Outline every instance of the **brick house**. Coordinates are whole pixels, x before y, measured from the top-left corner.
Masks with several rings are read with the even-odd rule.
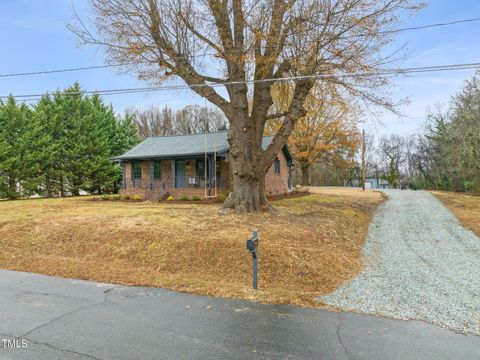
[[[216,192],[227,192],[231,189],[232,179],[228,158],[229,146],[227,139],[227,131],[220,131],[215,133],[152,137],[148,138],[122,155],[113,159],[122,165],[122,186],[121,193],[125,195],[138,195],[145,199],[158,200],[167,195],[177,196],[214,196]],[[294,163],[287,146],[285,146],[266,175],[265,184],[266,195],[278,195],[287,193],[291,188],[291,169]],[[265,150],[274,137],[264,137],[262,145]]]

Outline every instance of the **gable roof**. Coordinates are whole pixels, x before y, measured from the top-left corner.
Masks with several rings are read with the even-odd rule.
[[[215,152],[218,154],[226,154],[230,148],[227,139],[227,131],[220,131],[218,132],[206,133],[187,135],[180,135],[151,137],[147,138],[142,142],[131,149],[122,155],[115,157],[114,160],[125,160],[161,158],[188,157],[189,156],[202,156],[206,153],[211,154]],[[262,143],[262,148],[266,149],[273,139],[273,136],[264,136]],[[289,164],[293,164],[292,157],[286,145],[283,150]]]

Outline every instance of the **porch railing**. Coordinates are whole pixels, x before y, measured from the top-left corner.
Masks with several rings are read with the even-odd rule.
[[[203,178],[191,176],[177,176],[173,179],[167,179],[164,180],[160,179],[129,179],[125,181],[124,185],[126,189],[140,189],[163,190],[183,188],[195,188],[202,189],[206,187],[214,188],[216,183],[217,188],[228,188],[228,179],[223,177],[217,177],[216,179],[206,180]]]
[[[143,180],[145,179],[136,179],[132,180],[128,179],[130,180],[126,180],[124,186],[128,189],[158,189],[158,190],[162,189],[166,189],[172,187],[165,181],[153,179]]]
[[[222,177],[213,178],[209,180],[202,177],[182,176],[175,176],[175,188],[200,188],[211,187],[211,188],[215,187],[215,181],[217,187],[223,188],[227,186],[227,179]]]

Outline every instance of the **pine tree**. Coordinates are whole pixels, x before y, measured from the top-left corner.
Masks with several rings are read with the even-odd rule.
[[[6,103],[2,107],[0,114],[0,171],[1,175],[0,196],[12,199],[20,197],[22,193],[20,181],[25,177],[25,165],[23,162],[26,150],[25,145],[24,138],[28,125],[29,109],[24,105],[17,106],[14,97],[9,97]]]
[[[35,107],[35,115],[38,121],[42,123],[45,131],[49,138],[49,143],[44,145],[43,150],[46,155],[43,162],[42,175],[43,178],[40,190],[40,195],[51,197],[60,194],[62,190],[62,186],[61,181],[63,173],[62,166],[64,162],[64,144],[65,122],[59,107],[58,100],[59,94],[52,96],[44,95]]]
[[[22,138],[18,145],[23,150],[21,154],[21,175],[19,181],[22,191],[21,195],[24,197],[43,193],[43,186],[44,174],[49,165],[51,157],[51,138],[47,130],[46,124],[40,116],[29,108],[25,109],[27,116],[26,128],[24,130]]]
[[[65,148],[67,161],[64,168],[68,189],[73,195],[79,195],[81,190],[91,193],[100,193],[111,190],[118,176],[118,171],[110,157],[113,140],[115,136],[116,120],[112,109],[106,106],[97,95],[91,98],[82,96],[80,86],[76,84],[65,91],[64,106],[68,119],[65,137],[66,137]]]
[[[133,121],[133,117],[126,113],[124,118],[117,117],[116,124],[113,141],[111,145],[111,150],[110,152],[111,156],[117,156],[122,154],[134,146],[139,143],[140,139],[138,135],[138,131]],[[113,184],[112,191],[116,193],[119,191],[122,178],[122,170],[119,164],[116,167],[117,176],[116,174],[116,180]]]
[[[105,106],[99,97],[94,97],[91,99],[86,99],[85,104],[87,111],[85,118],[85,124],[88,128],[88,135],[85,140],[88,145],[87,151],[89,155],[85,160],[88,188],[90,192],[100,193],[111,190],[117,178],[118,173],[111,158],[111,150],[115,129],[115,117],[113,111]]]
[[[116,122],[116,126],[114,131],[114,135],[113,141],[111,147],[111,155],[116,156],[120,155],[134,146],[139,143],[140,139],[138,133],[137,128],[134,123],[131,115],[127,114],[122,118],[118,117]]]
[[[130,117],[121,118],[117,117],[112,107],[105,104],[99,96],[88,97],[83,94],[79,83],[75,84],[63,91],[58,91],[51,95],[44,95],[33,109],[23,104],[19,106],[11,96],[6,103],[0,102],[0,198],[11,198],[26,197],[36,194],[49,197],[54,196],[79,195],[83,190],[92,193],[100,193],[114,191],[121,178],[121,168],[115,165],[111,158],[122,153],[139,141],[136,130]]]

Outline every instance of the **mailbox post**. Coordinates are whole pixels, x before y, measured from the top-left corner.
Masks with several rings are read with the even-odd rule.
[[[252,279],[253,289],[257,290],[258,286],[258,262],[257,251],[259,239],[258,238],[258,232],[257,230],[253,230],[252,234],[252,238],[248,239],[246,245],[247,250],[252,254]]]

